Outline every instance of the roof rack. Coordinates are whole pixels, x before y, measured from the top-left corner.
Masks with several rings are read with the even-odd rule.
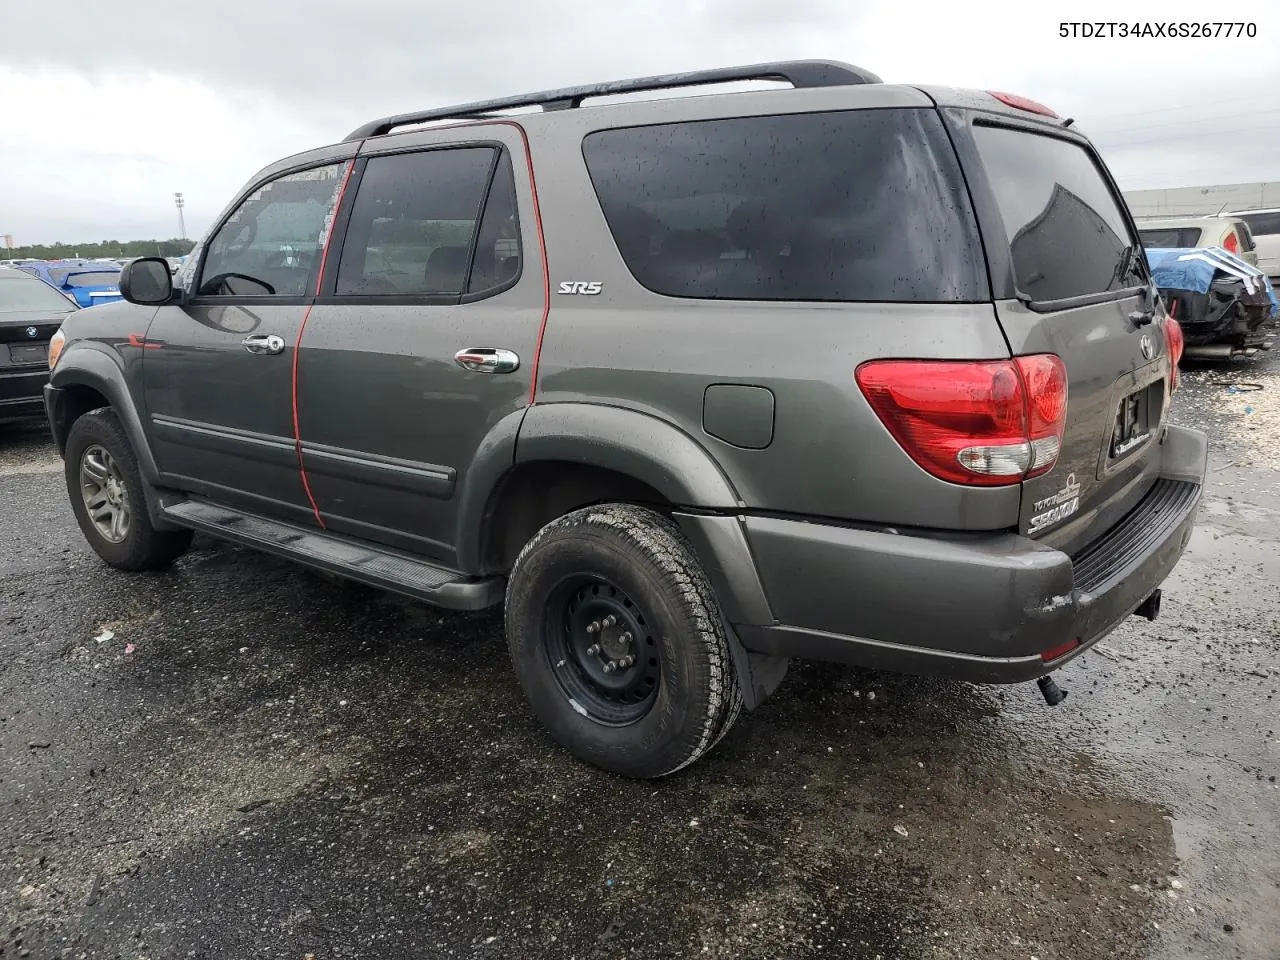
[[[798,88],[813,88],[881,82],[880,78],[867,70],[841,62],[818,60],[800,60],[768,63],[655,76],[544,91],[391,116],[372,121],[351,132],[344,141],[351,141],[384,135],[397,127],[445,119],[478,119],[493,111],[538,105],[545,111],[578,108],[586,98],[674,88],[752,80],[783,80]]]

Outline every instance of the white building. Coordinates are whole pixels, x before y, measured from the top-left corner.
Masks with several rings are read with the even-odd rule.
[[[1152,216],[1185,216],[1208,215],[1239,210],[1274,207],[1280,207],[1280,181],[1130,191],[1123,192],[1125,199],[1135,217]]]

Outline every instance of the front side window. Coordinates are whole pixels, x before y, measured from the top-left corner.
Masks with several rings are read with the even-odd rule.
[[[643,287],[668,296],[713,299],[827,301],[951,302],[984,300],[988,294],[980,243],[956,157],[936,111],[915,109],[878,109],[839,112],[745,117],[606,130],[588,134],[581,150],[610,231],[627,266]]]
[[[1011,250],[1015,279],[1019,291],[1034,301],[1046,302],[1131,288],[1142,282],[1132,274],[1132,244],[1122,211],[1092,155],[1082,146],[1070,140],[1007,128],[979,125],[973,131],[977,148],[997,202]]]
[[[345,171],[344,162],[292,173],[264,185],[247,197],[210,240],[197,291],[201,296],[270,296],[303,297],[313,292],[327,231]]]
[[[336,295],[457,297],[503,284],[519,273],[519,242],[510,156],[491,147],[432,150],[370,158],[357,191],[342,250],[335,288]]]

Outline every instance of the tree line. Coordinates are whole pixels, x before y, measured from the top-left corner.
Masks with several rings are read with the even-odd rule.
[[[146,256],[173,257],[187,255],[195,245],[194,240],[173,238],[165,240],[148,240],[126,241],[107,240],[99,243],[63,243],[43,244],[0,249],[0,259],[36,259],[49,260],[83,258],[128,258]]]

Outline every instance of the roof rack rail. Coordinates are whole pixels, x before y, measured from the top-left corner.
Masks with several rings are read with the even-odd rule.
[[[397,127],[445,119],[477,119],[493,111],[538,105],[545,111],[578,108],[586,98],[674,88],[752,80],[783,80],[798,88],[813,88],[881,82],[880,78],[867,70],[841,62],[818,60],[799,60],[757,64],[647,77],[551,90],[390,116],[372,121],[351,132],[344,141],[353,141],[386,134]]]

